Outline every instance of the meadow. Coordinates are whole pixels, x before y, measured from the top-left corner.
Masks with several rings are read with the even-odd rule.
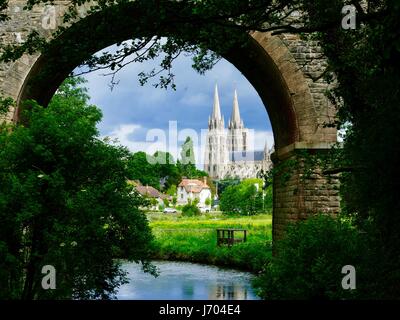
[[[262,214],[251,216],[228,216],[218,212],[213,212],[194,217],[184,217],[179,214],[147,213],[151,228],[155,237],[154,246],[154,258],[170,260],[177,260],[211,264],[221,266],[233,267],[244,270],[255,272],[262,270],[263,266],[268,263],[271,257],[272,223],[272,218],[271,214]],[[226,246],[217,246],[216,228],[239,228],[247,230],[247,241],[243,243],[237,243],[230,247]]]

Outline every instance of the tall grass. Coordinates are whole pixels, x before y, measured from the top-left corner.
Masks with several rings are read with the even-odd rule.
[[[233,267],[256,272],[262,269],[265,264],[271,259],[271,229],[272,222],[271,215],[263,214],[265,215],[228,217],[221,214],[209,214],[196,217],[182,217],[178,215],[149,214],[149,218],[151,227],[155,236],[155,248],[154,257],[159,259],[180,260]],[[247,238],[247,242],[236,244],[230,247],[224,246],[217,246],[216,228],[239,228],[246,229],[248,233]]]

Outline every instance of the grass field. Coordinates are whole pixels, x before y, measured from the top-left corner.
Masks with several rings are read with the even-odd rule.
[[[268,262],[271,256],[271,241],[272,219],[271,214],[266,214],[251,216],[226,216],[220,213],[212,213],[204,214],[198,217],[183,217],[179,214],[148,213],[147,215],[155,237],[155,249],[154,258],[173,260],[180,260],[212,264],[223,266],[227,266],[255,272],[261,270],[264,265]],[[216,228],[237,228],[246,229],[248,233],[247,242],[236,244],[231,247],[223,246],[218,247],[217,244]]]

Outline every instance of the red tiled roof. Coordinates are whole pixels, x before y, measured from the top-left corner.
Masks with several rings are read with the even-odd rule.
[[[205,183],[197,179],[182,179],[181,183],[177,186],[180,187],[184,187],[186,191],[186,192],[199,193],[204,189],[210,189],[208,185]]]

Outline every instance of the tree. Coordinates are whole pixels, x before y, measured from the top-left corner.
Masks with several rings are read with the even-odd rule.
[[[150,201],[151,206],[153,207],[157,207],[158,203],[157,199],[152,197],[152,198],[149,199]]]
[[[261,179],[247,179],[236,185],[232,185],[225,188],[220,197],[220,208],[223,212],[228,213],[238,213],[242,214],[251,215],[256,213],[262,211],[263,207],[262,200],[262,193],[261,189],[262,181]]]
[[[276,253],[272,258],[271,263],[266,266],[264,272],[255,280],[255,287],[262,298],[269,300],[293,300],[316,299],[320,300],[333,299],[340,299],[371,298],[371,293],[375,291],[376,297],[382,298],[382,293],[377,290],[371,280],[376,274],[371,262],[370,252],[367,248],[369,244],[364,234],[359,233],[349,222],[335,219],[326,215],[318,215],[301,222],[297,225],[290,225],[284,238],[277,244]],[[342,286],[342,280],[345,275],[340,272],[345,265],[353,265],[356,270],[356,290],[344,290]]]
[[[171,196],[175,196],[177,192],[177,186],[175,185],[171,185],[166,192],[166,194],[167,194]]]
[[[175,194],[172,198],[172,202],[175,207],[177,203],[177,197]]]
[[[217,186],[216,187],[216,193],[217,191],[220,196],[228,186],[231,186],[236,185],[240,183],[240,180],[238,179],[222,179],[224,180],[220,180],[216,181]]]
[[[180,153],[181,157],[181,164],[184,165],[195,165],[195,156],[193,146],[193,142],[190,137],[187,137],[183,145]]]
[[[165,199],[163,199],[164,206],[167,207],[169,206],[169,201],[166,197]]]
[[[180,183],[182,177],[172,155],[168,152],[156,151],[153,156],[157,161],[156,165],[153,169],[155,173],[157,173],[160,179],[164,179],[165,181],[163,189],[167,190],[172,186]]]
[[[214,198],[216,194],[216,187],[212,178],[207,175],[206,180],[207,185],[210,187],[211,193],[211,199],[209,200],[214,199]]]
[[[0,299],[19,298],[29,299],[52,298],[111,298],[120,284],[126,282],[126,275],[115,258],[122,258],[138,262],[143,261],[146,267],[152,266],[148,264],[152,235],[145,216],[138,210],[141,200],[126,183],[127,170],[125,160],[129,154],[126,148],[113,146],[99,140],[96,125],[101,120],[101,112],[94,106],[88,105],[85,89],[79,87],[81,80],[67,79],[46,109],[30,101],[32,108],[24,110],[23,117],[28,126],[20,124],[14,125],[11,130],[3,124],[0,128],[0,221],[0,281],[1,285]],[[57,273],[57,290],[41,290],[41,270],[44,265],[53,265]]]
[[[200,210],[199,209],[196,204],[192,203],[189,203],[184,206],[183,205],[182,211],[182,215],[185,216],[197,216],[201,214]]]
[[[188,177],[188,178],[192,178],[196,175],[195,158],[193,146],[193,143],[190,137],[187,137],[183,145],[182,144],[181,153],[180,151],[181,158],[179,162],[178,161],[178,166],[182,175]]]
[[[196,168],[195,156],[194,152],[193,143],[190,137],[187,137],[182,147],[180,152],[181,158],[177,163],[177,168],[179,172],[181,177],[185,177],[193,179],[198,178],[206,177],[209,175],[203,171]]]
[[[272,212],[273,204],[273,192],[272,185],[270,185],[263,191],[264,193],[264,207],[263,209],[268,212]]]
[[[140,151],[131,155],[128,162],[129,172],[129,179],[133,180],[137,180],[144,185],[149,185],[159,190],[162,189],[166,190],[174,185],[176,186],[181,180],[181,174],[178,167],[175,163],[172,155],[169,153],[157,151],[153,155],[149,155],[142,151]],[[163,185],[159,184],[163,181]]]
[[[152,186],[157,189],[160,189],[160,176],[158,170],[156,170],[156,165],[152,163],[154,161],[150,160],[152,156],[146,154],[145,152],[140,151],[129,156],[127,165],[129,169],[128,178],[132,180],[139,180],[143,185],[147,185]]]

